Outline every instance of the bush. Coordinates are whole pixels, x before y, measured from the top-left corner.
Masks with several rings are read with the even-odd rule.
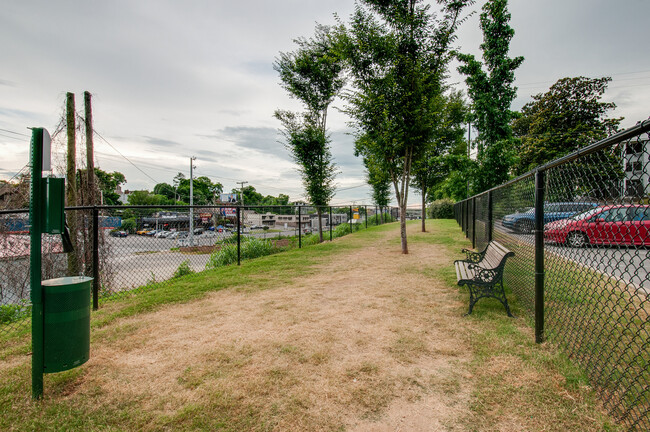
[[[135,218],[126,218],[128,219],[123,219],[121,225],[120,229],[126,231],[130,233],[134,233],[136,228],[136,222]]]
[[[176,278],[180,277],[194,273],[194,270],[190,267],[189,262],[189,260],[184,260],[179,266],[175,272],[172,278]]]
[[[21,304],[7,305],[0,305],[0,324],[9,324],[30,316],[31,312],[31,307],[27,306],[24,300]]]
[[[272,254],[279,250],[270,241],[257,238],[245,237],[241,237],[241,259],[251,259]],[[232,244],[224,244],[220,250],[212,253],[206,265],[207,269],[215,268],[228,265],[237,262],[237,243]]]
[[[454,201],[448,198],[443,198],[445,199],[436,200],[431,203],[428,209],[428,214],[430,218],[437,219],[454,219]]]

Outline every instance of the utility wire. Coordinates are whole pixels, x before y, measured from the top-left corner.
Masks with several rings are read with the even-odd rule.
[[[19,135],[27,137],[31,137],[30,135],[22,133],[16,132],[9,130],[0,128],[0,131],[7,132],[12,134]]]
[[[96,130],[92,132],[103,141],[107,144],[121,156],[126,160],[139,171],[151,180],[156,184],[160,183],[160,182],[156,180],[144,171],[118,150],[109,142],[101,135],[100,135]]]

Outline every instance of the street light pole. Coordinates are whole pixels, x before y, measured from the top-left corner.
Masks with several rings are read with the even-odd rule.
[[[190,206],[189,229],[189,234],[188,238],[189,242],[189,246],[193,246],[193,239],[194,221],[193,200],[193,169],[194,167],[193,162],[197,159],[193,155],[190,159]]]

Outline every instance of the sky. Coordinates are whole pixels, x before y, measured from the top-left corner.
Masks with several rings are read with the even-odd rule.
[[[83,115],[83,91],[92,93],[93,124],[95,129],[95,164],[103,170],[123,172],[127,179],[126,190],[152,189],[156,183],[170,182],[179,171],[189,177],[190,157],[196,156],[194,173],[223,184],[225,193],[238,186],[235,182],[246,181],[264,195],[288,194],[292,200],[305,199],[300,176],[282,141],[277,120],[272,115],[276,109],[300,110],[300,105],[281,88],[272,64],[279,53],[295,50],[294,38],[312,36],[315,24],[335,24],[335,12],[345,23],[354,9],[353,0],[250,0],[246,2],[215,0],[141,0],[83,1],[5,0],[0,22],[0,179],[9,180],[27,166],[30,127],[45,127],[53,134],[64,115],[66,91],[75,93],[77,111]],[[509,5],[515,35],[511,43],[511,56],[525,56],[524,64],[515,72],[518,95],[511,108],[520,109],[534,94],[543,93],[561,77],[613,77],[604,99],[618,105],[611,117],[626,117],[622,124],[626,128],[650,116],[650,61],[646,42],[650,0],[510,0]],[[339,171],[333,204],[372,204],[361,161],[353,155],[353,140],[346,116],[338,110],[345,104],[336,99],[328,117],[333,157]],[[477,1],[467,12],[476,11],[461,25],[455,45],[462,51],[480,56],[482,35],[477,22],[484,1]],[[54,139],[53,165],[63,167],[64,132]],[[465,89],[463,78],[455,71],[457,64],[451,63],[449,81],[455,89]],[[412,192],[408,204],[417,205],[421,198]]]

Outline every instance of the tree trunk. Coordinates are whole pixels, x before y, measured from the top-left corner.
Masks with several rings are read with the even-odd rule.
[[[424,191],[422,193],[422,207],[421,216],[422,222],[421,224],[422,232],[426,232],[426,226],[425,222],[426,216],[426,197]]]
[[[402,254],[408,254],[407,236],[406,231],[406,203],[404,199],[399,203],[400,213],[400,230],[401,238]]]
[[[75,97],[73,93],[69,92],[66,95],[66,127],[67,131],[66,184],[67,206],[78,206],[76,170],[76,124]],[[68,274],[75,276],[79,275],[80,269],[77,232],[78,222],[78,212],[69,212],[67,219],[73,251],[72,253],[67,254],[68,262]]]

